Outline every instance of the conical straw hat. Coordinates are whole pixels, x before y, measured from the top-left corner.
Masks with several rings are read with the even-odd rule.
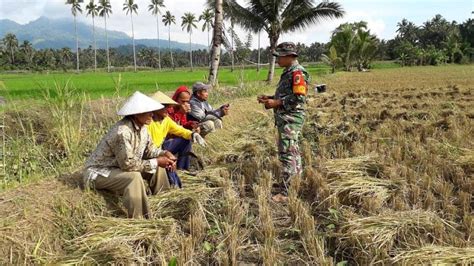
[[[161,91],[157,91],[157,92],[151,95],[151,98],[158,102],[162,104],[172,104],[176,105],[177,103],[171,98],[162,92]]]
[[[125,116],[143,113],[155,111],[164,108],[164,106],[158,102],[140,92],[136,91],[130,98],[128,98],[117,114],[121,116]]]

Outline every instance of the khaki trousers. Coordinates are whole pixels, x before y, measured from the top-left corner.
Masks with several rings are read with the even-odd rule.
[[[220,119],[216,118],[214,119],[209,120],[199,123],[199,125],[201,130],[200,135],[203,137],[210,133],[212,133],[216,131],[217,129],[221,129],[223,127],[222,122]]]
[[[151,217],[151,212],[147,196],[147,190],[145,186],[144,179],[149,181],[151,191],[153,195],[166,190],[170,187],[165,168],[160,168],[155,174],[135,172],[126,172],[119,169],[112,170],[109,177],[98,176],[94,183],[96,189],[105,189],[122,195],[125,207],[129,218],[145,218],[147,219]]]

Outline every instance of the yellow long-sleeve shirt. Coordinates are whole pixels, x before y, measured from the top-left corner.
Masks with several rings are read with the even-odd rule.
[[[192,131],[189,130],[179,125],[169,117],[165,117],[162,121],[153,121],[150,125],[146,126],[153,142],[157,147],[161,147],[165,139],[168,134],[173,135],[189,140],[192,138]]]

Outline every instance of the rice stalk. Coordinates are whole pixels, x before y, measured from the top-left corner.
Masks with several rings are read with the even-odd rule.
[[[103,263],[111,261],[134,262],[143,263],[158,262],[160,258],[166,257],[173,248],[174,241],[167,238],[173,238],[177,230],[176,220],[170,218],[149,220],[139,219],[124,219],[108,217],[96,217],[89,221],[85,234],[72,240],[68,248],[72,251],[72,254],[60,260],[64,264],[88,263]]]
[[[255,195],[257,195],[258,209],[259,216],[260,220],[260,231],[263,232],[264,240],[263,246],[261,252],[263,259],[264,265],[275,265],[277,262],[277,250],[275,238],[276,234],[275,227],[271,213],[269,202],[271,175],[267,172],[265,172],[262,177],[259,185],[255,187]]]
[[[380,176],[383,172],[383,165],[377,162],[373,156],[359,156],[361,157],[356,157],[341,159],[328,160],[324,162],[321,166],[322,170],[327,174],[328,178],[341,177],[341,178],[345,177],[370,176]]]
[[[367,249],[372,248],[381,251],[387,251],[396,246],[405,248],[414,247],[427,243],[443,243],[449,239],[449,233],[457,233],[451,223],[439,217],[436,213],[428,211],[413,210],[408,211],[383,213],[379,215],[359,218],[348,217],[346,223],[341,226],[342,238],[342,242],[346,241],[350,245],[355,244],[363,249]]]
[[[149,201],[152,212],[152,216],[157,218],[170,216],[179,219],[186,217],[198,209],[201,204],[205,204],[220,188],[211,188],[203,186],[197,187],[179,189],[173,189],[166,192],[151,197]]]
[[[289,201],[289,208],[291,216],[296,228],[300,231],[300,236],[304,248],[311,261],[319,265],[331,265],[332,260],[325,255],[325,246],[324,237],[317,232],[316,227],[316,223],[314,217],[310,215],[309,206],[299,199],[297,198],[296,193],[292,193],[290,190]],[[292,186],[293,184],[296,182],[292,182]]]
[[[383,179],[375,178],[367,176],[361,176],[357,175],[352,177],[341,177],[340,179],[336,179],[330,180],[328,185],[331,191],[333,196],[336,195],[347,194],[350,199],[361,199],[365,197],[371,197],[375,200],[382,202],[386,201],[392,196],[394,192],[400,190],[402,186],[401,183],[394,180],[388,179]]]
[[[426,246],[418,249],[403,251],[399,252],[396,256],[391,259],[391,264],[402,265],[419,265],[423,264],[436,265],[474,265],[474,248],[472,247],[461,248],[446,246]]]

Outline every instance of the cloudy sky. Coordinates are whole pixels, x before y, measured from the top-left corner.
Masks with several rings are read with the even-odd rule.
[[[450,21],[454,20],[461,22],[473,16],[470,11],[474,10],[474,0],[339,0],[346,12],[344,18],[336,20],[324,21],[303,31],[285,34],[279,40],[284,41],[304,42],[308,44],[316,41],[325,42],[329,41],[331,31],[340,24],[344,22],[351,22],[363,20],[368,22],[369,28],[381,38],[385,39],[394,38],[397,22],[405,18],[419,25],[436,14],[440,14]],[[9,19],[24,24],[43,16],[54,18],[71,17],[70,8],[64,4],[66,0],[0,0],[0,19]],[[184,42],[188,41],[188,34],[182,31],[180,26],[181,16],[186,12],[192,12],[198,15],[204,10],[205,0],[165,0],[166,10],[170,10],[176,17],[177,24],[172,26],[171,31],[173,40]],[[149,0],[136,0],[139,7],[138,14],[134,19],[135,37],[140,38],[156,38],[156,20],[148,11]],[[111,0],[113,13],[108,22],[108,29],[121,31],[131,34],[130,18],[122,10],[124,0]],[[207,45],[207,34],[201,32],[200,28],[194,32],[193,42]],[[91,19],[83,14],[79,19],[86,23],[92,24]],[[162,39],[167,39],[167,31],[162,26]],[[267,45],[266,36],[262,34],[261,41],[262,45]],[[257,47],[257,38],[253,37],[253,46]],[[103,20],[95,23],[103,28]]]

